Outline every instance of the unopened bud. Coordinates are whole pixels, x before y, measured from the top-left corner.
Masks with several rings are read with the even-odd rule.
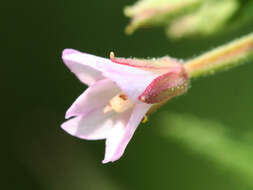
[[[189,83],[188,76],[182,64],[178,63],[177,63],[166,73],[154,79],[141,95],[139,96],[139,100],[146,103],[152,104],[159,103],[180,95],[186,92]]]
[[[125,8],[125,15],[131,18],[131,23],[127,26],[126,31],[129,35],[137,29],[143,27],[166,25],[176,18],[180,17],[196,9],[201,5],[202,1],[203,0],[182,0],[178,1],[164,0],[138,0],[133,6],[129,6]]]
[[[156,75],[158,76],[148,85],[144,91],[138,98],[142,102],[152,104],[160,103],[179,95],[185,93],[188,87],[189,82],[187,73],[183,65],[182,61],[168,56],[163,57],[159,58],[144,59],[130,58],[121,58],[113,56],[110,56],[111,61],[115,63],[134,67],[150,72],[150,76]],[[122,101],[119,97],[115,98],[115,102],[119,101],[120,102]],[[121,103],[117,103],[117,105],[121,105]]]

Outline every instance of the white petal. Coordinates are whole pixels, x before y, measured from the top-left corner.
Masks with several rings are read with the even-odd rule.
[[[62,54],[62,58],[67,67],[78,77],[80,81],[88,85],[92,85],[94,83],[99,80],[104,79],[100,71],[90,65],[94,64],[95,59],[83,59],[82,54],[81,52],[71,49],[65,49]]]
[[[87,115],[83,116],[79,116],[69,120],[62,124],[61,127],[67,132],[72,135],[82,139],[91,140],[105,139],[110,133],[111,129],[117,126],[118,122],[120,122],[123,115],[115,112],[109,112],[105,114],[102,108],[101,108],[87,114]]]
[[[68,110],[65,117],[68,118],[75,116],[84,115],[100,107],[107,105],[112,97],[119,93],[121,91],[120,89],[112,80],[108,79],[104,79],[97,82],[90,86],[84,93],[80,95]]]
[[[116,82],[121,89],[127,94],[132,101],[136,102],[139,96],[143,93],[146,88],[158,75],[150,71],[146,71],[139,68],[126,65],[117,64],[107,59],[73,50],[65,50],[63,53],[63,59],[68,67],[77,75],[80,80],[89,85],[93,83],[97,80],[101,80],[104,76],[105,77],[109,78]],[[87,78],[92,79],[90,83]],[[103,76],[100,74],[103,73]]]
[[[103,75],[115,81],[118,85],[128,96],[133,102],[137,102],[138,101],[138,97],[144,92],[146,88],[158,75],[154,73],[146,71],[136,68],[128,66],[115,64],[116,66],[109,68],[106,69],[106,73],[105,71]]]
[[[148,104],[141,103],[137,104],[136,104],[134,108],[130,118],[126,126],[124,121],[123,122],[112,129],[109,135],[106,139],[106,150],[105,157],[103,161],[103,163],[112,162],[119,159],[123,154],[127,145],[132,137],[137,127],[146,113],[152,105]]]

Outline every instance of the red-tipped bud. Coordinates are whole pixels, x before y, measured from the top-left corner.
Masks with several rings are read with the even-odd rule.
[[[155,78],[145,90],[139,97],[139,100],[143,102],[151,104],[158,103],[162,102],[185,93],[188,87],[189,79],[188,81],[188,76],[182,64],[178,63],[174,63],[173,67],[166,73]]]
[[[150,72],[150,77],[155,77],[151,81],[145,88],[138,98],[141,101],[145,103],[152,104],[160,103],[179,95],[185,93],[188,87],[189,82],[187,73],[181,61],[167,56],[161,58],[145,59],[127,58],[129,59],[115,57],[113,53],[111,53],[110,56],[111,61],[118,64],[125,65],[132,67],[134,67]]]

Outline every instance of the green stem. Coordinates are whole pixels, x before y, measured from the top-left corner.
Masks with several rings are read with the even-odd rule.
[[[253,61],[253,33],[251,33],[247,35],[234,41],[208,52],[191,60],[188,60],[184,65],[184,66],[188,73],[190,78],[196,78],[210,74],[213,74],[217,72],[217,71],[221,71],[226,70],[232,67],[240,65],[249,61]]]

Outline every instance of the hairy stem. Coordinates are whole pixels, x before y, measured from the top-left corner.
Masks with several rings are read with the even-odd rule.
[[[253,61],[253,33],[251,33],[247,35],[234,41],[222,46],[215,49],[186,62],[184,66],[188,73],[190,78],[196,78],[210,74],[213,74],[217,72],[217,71],[221,71],[226,70],[232,67],[240,65],[249,61]]]

